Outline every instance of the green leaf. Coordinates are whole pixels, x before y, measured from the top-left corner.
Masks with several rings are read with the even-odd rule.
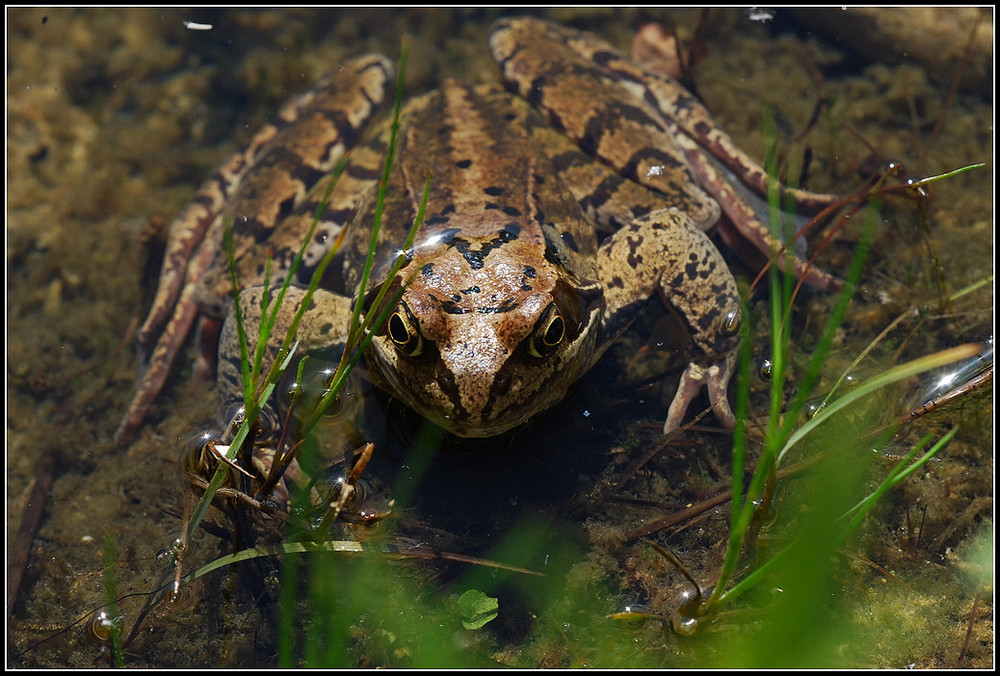
[[[476,589],[470,589],[463,593],[458,600],[457,605],[463,617],[462,623],[465,628],[471,630],[478,629],[498,616],[498,600]]]

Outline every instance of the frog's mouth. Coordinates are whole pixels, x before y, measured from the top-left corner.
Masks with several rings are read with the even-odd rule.
[[[434,359],[434,365],[424,368],[398,368],[399,357],[392,345],[376,338],[367,356],[370,378],[381,389],[402,401],[408,408],[453,435],[463,438],[485,438],[501,435],[522,426],[563,397],[571,379],[562,377],[571,371],[562,360],[557,360],[550,369],[531,368],[520,355],[504,355],[499,368],[482,370],[448,369],[449,359]]]
[[[457,437],[473,439],[489,438],[501,435],[511,431],[529,422],[533,416],[527,413],[519,417],[487,422],[482,421],[476,422],[464,420],[439,411],[417,411],[431,422]]]

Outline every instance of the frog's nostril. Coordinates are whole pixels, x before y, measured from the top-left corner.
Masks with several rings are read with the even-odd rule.
[[[440,386],[444,389],[449,390],[455,388],[455,379],[454,374],[450,371],[445,369],[441,369],[438,374],[437,379]]]
[[[492,392],[495,395],[501,395],[506,393],[510,389],[511,383],[511,378],[508,374],[500,373],[494,377]]]

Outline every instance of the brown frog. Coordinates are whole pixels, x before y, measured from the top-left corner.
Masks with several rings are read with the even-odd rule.
[[[720,219],[720,208],[766,252],[774,245],[767,230],[730,182],[732,170],[761,192],[765,186],[765,173],[734,146],[695,99],[670,77],[648,71],[591,35],[538,19],[503,19],[492,28],[488,45],[512,94],[494,84],[467,86],[448,79],[439,89],[408,101],[401,115],[398,154],[392,171],[369,294],[359,300],[367,312],[376,291],[386,283],[403,294],[364,356],[374,383],[448,431],[467,438],[496,435],[521,425],[562,398],[572,383],[589,370],[632,320],[643,303],[656,293],[678,312],[690,331],[693,353],[665,419],[664,432],[678,428],[696,392],[706,386],[717,420],[728,427],[735,422],[726,395],[738,340],[740,302],[734,278],[705,232]],[[356,59],[282,111],[277,121],[210,180],[173,226],[158,297],[139,339],[151,349],[151,366],[117,434],[125,440],[138,425],[191,322],[199,312],[221,318],[232,301],[220,232],[226,217],[234,223],[243,314],[251,325],[258,320],[265,253],[274,251],[271,285],[281,281],[311,222],[329,171],[373,115],[391,80],[391,65],[381,56]],[[318,262],[345,226],[348,238],[334,262],[336,280],[317,293],[297,335],[304,350],[342,344],[370,236],[375,191],[389,133],[387,124],[355,149],[321,219],[276,332],[280,334]],[[231,320],[223,329],[219,350],[219,389],[224,413],[243,399],[238,344]],[[415,217],[427,175],[431,185],[426,215],[399,276],[387,274]],[[795,271],[819,286],[834,286],[835,280],[795,259]],[[799,202],[814,207],[830,203],[833,197],[794,191]]]

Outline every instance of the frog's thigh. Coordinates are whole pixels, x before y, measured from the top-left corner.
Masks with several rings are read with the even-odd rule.
[[[312,297],[309,309],[304,313],[296,334],[299,354],[344,344],[347,338],[351,314],[351,299],[318,288]],[[241,355],[237,324],[234,311],[230,310],[220,334],[219,351],[218,382],[220,399],[226,398],[226,393],[237,393],[242,397],[242,378]],[[290,285],[287,290],[268,341],[262,372],[267,372],[306,294],[306,289]],[[254,353],[261,317],[261,300],[264,287],[248,287],[240,293],[239,304],[247,335],[249,356]],[[272,302],[277,293],[272,288]]]
[[[681,211],[671,208],[650,212],[620,230],[601,246],[598,256],[598,269],[610,313],[627,315],[621,318],[627,322],[634,309],[657,289],[665,301],[677,310],[688,324],[694,342],[707,357],[724,356],[736,346],[735,328],[740,305],[736,283],[723,258],[709,238]]]

